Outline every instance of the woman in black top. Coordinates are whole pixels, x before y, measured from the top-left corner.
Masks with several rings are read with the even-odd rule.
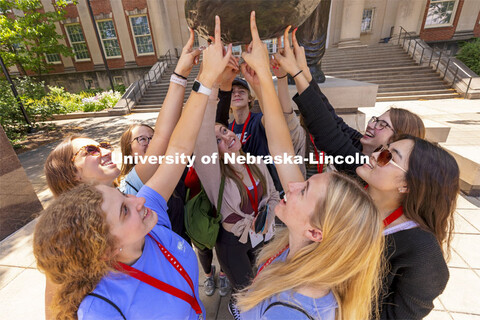
[[[381,319],[423,319],[433,308],[433,300],[442,293],[448,280],[449,274],[445,259],[449,254],[449,247],[453,230],[453,219],[459,187],[459,168],[454,158],[443,149],[420,138],[409,135],[397,135],[395,141],[371,154],[369,163],[361,166],[357,165],[356,174],[368,184],[368,190],[384,220],[386,241],[386,258],[390,266],[390,271],[384,278],[384,293],[381,303]],[[323,148],[327,153],[352,154],[360,151],[342,131],[329,112],[325,112],[326,108],[322,99],[311,87],[304,75],[305,71],[295,78],[301,96],[307,94],[311,96],[310,104],[304,104],[301,110],[310,131],[316,141],[328,141],[329,150]],[[293,75],[302,70],[296,62],[293,52],[290,48],[287,37],[285,37],[285,50],[275,57],[285,70]],[[304,50],[294,41],[295,50],[300,53]],[[321,123],[315,123],[319,118]]]

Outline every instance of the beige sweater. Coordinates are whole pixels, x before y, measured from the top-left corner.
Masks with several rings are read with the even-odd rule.
[[[211,156],[218,151],[214,129],[215,125],[215,116],[217,104],[217,99],[212,97],[217,97],[218,93],[218,89],[212,91],[203,120],[201,128],[196,142],[194,167],[211,203],[217,203],[221,178],[220,166],[218,161],[224,161],[217,158],[216,164],[205,164],[201,161],[202,155]],[[233,180],[226,178],[225,183],[221,211],[223,228],[228,231],[239,237],[239,242],[246,243],[248,239],[249,230],[251,229],[254,217],[251,215],[244,214],[241,210],[241,196],[237,186]],[[259,204],[259,208],[268,203],[269,207],[269,213],[267,219],[266,226],[270,226],[274,221],[274,210],[279,201],[279,194],[275,188],[271,177],[265,164],[261,163],[257,165],[267,181],[267,189]],[[224,222],[227,217],[234,213],[244,218],[234,224]]]

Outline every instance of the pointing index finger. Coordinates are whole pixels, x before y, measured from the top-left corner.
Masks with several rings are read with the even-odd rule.
[[[256,23],[255,12],[256,11],[252,11],[251,13],[250,20],[250,25],[252,38],[252,42],[255,41],[260,41],[260,39]]]
[[[189,49],[193,48],[194,40],[194,30],[191,28],[189,28],[190,34],[189,39],[186,44],[185,47]]]
[[[292,26],[288,26],[285,30],[284,35],[284,48],[290,48],[290,43],[288,33],[289,35],[289,31],[291,27]]]
[[[216,44],[220,44],[221,46],[221,33],[220,22],[220,18],[217,14],[215,17],[215,39],[214,43]]]

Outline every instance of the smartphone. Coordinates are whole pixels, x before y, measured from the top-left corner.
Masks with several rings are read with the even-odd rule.
[[[256,233],[260,233],[264,231],[265,226],[268,212],[268,205],[267,205],[263,207],[262,207],[257,216],[255,222],[255,231]]]

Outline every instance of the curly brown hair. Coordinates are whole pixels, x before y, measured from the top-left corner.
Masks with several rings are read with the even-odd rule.
[[[84,297],[95,288],[98,283],[108,272],[113,270],[113,260],[114,240],[110,235],[105,213],[101,208],[103,196],[94,186],[82,184],[69,191],[64,193],[55,200],[41,215],[34,231],[33,247],[38,266],[52,282],[59,286],[54,296],[51,308],[55,315],[56,319],[77,319],[77,310]]]

